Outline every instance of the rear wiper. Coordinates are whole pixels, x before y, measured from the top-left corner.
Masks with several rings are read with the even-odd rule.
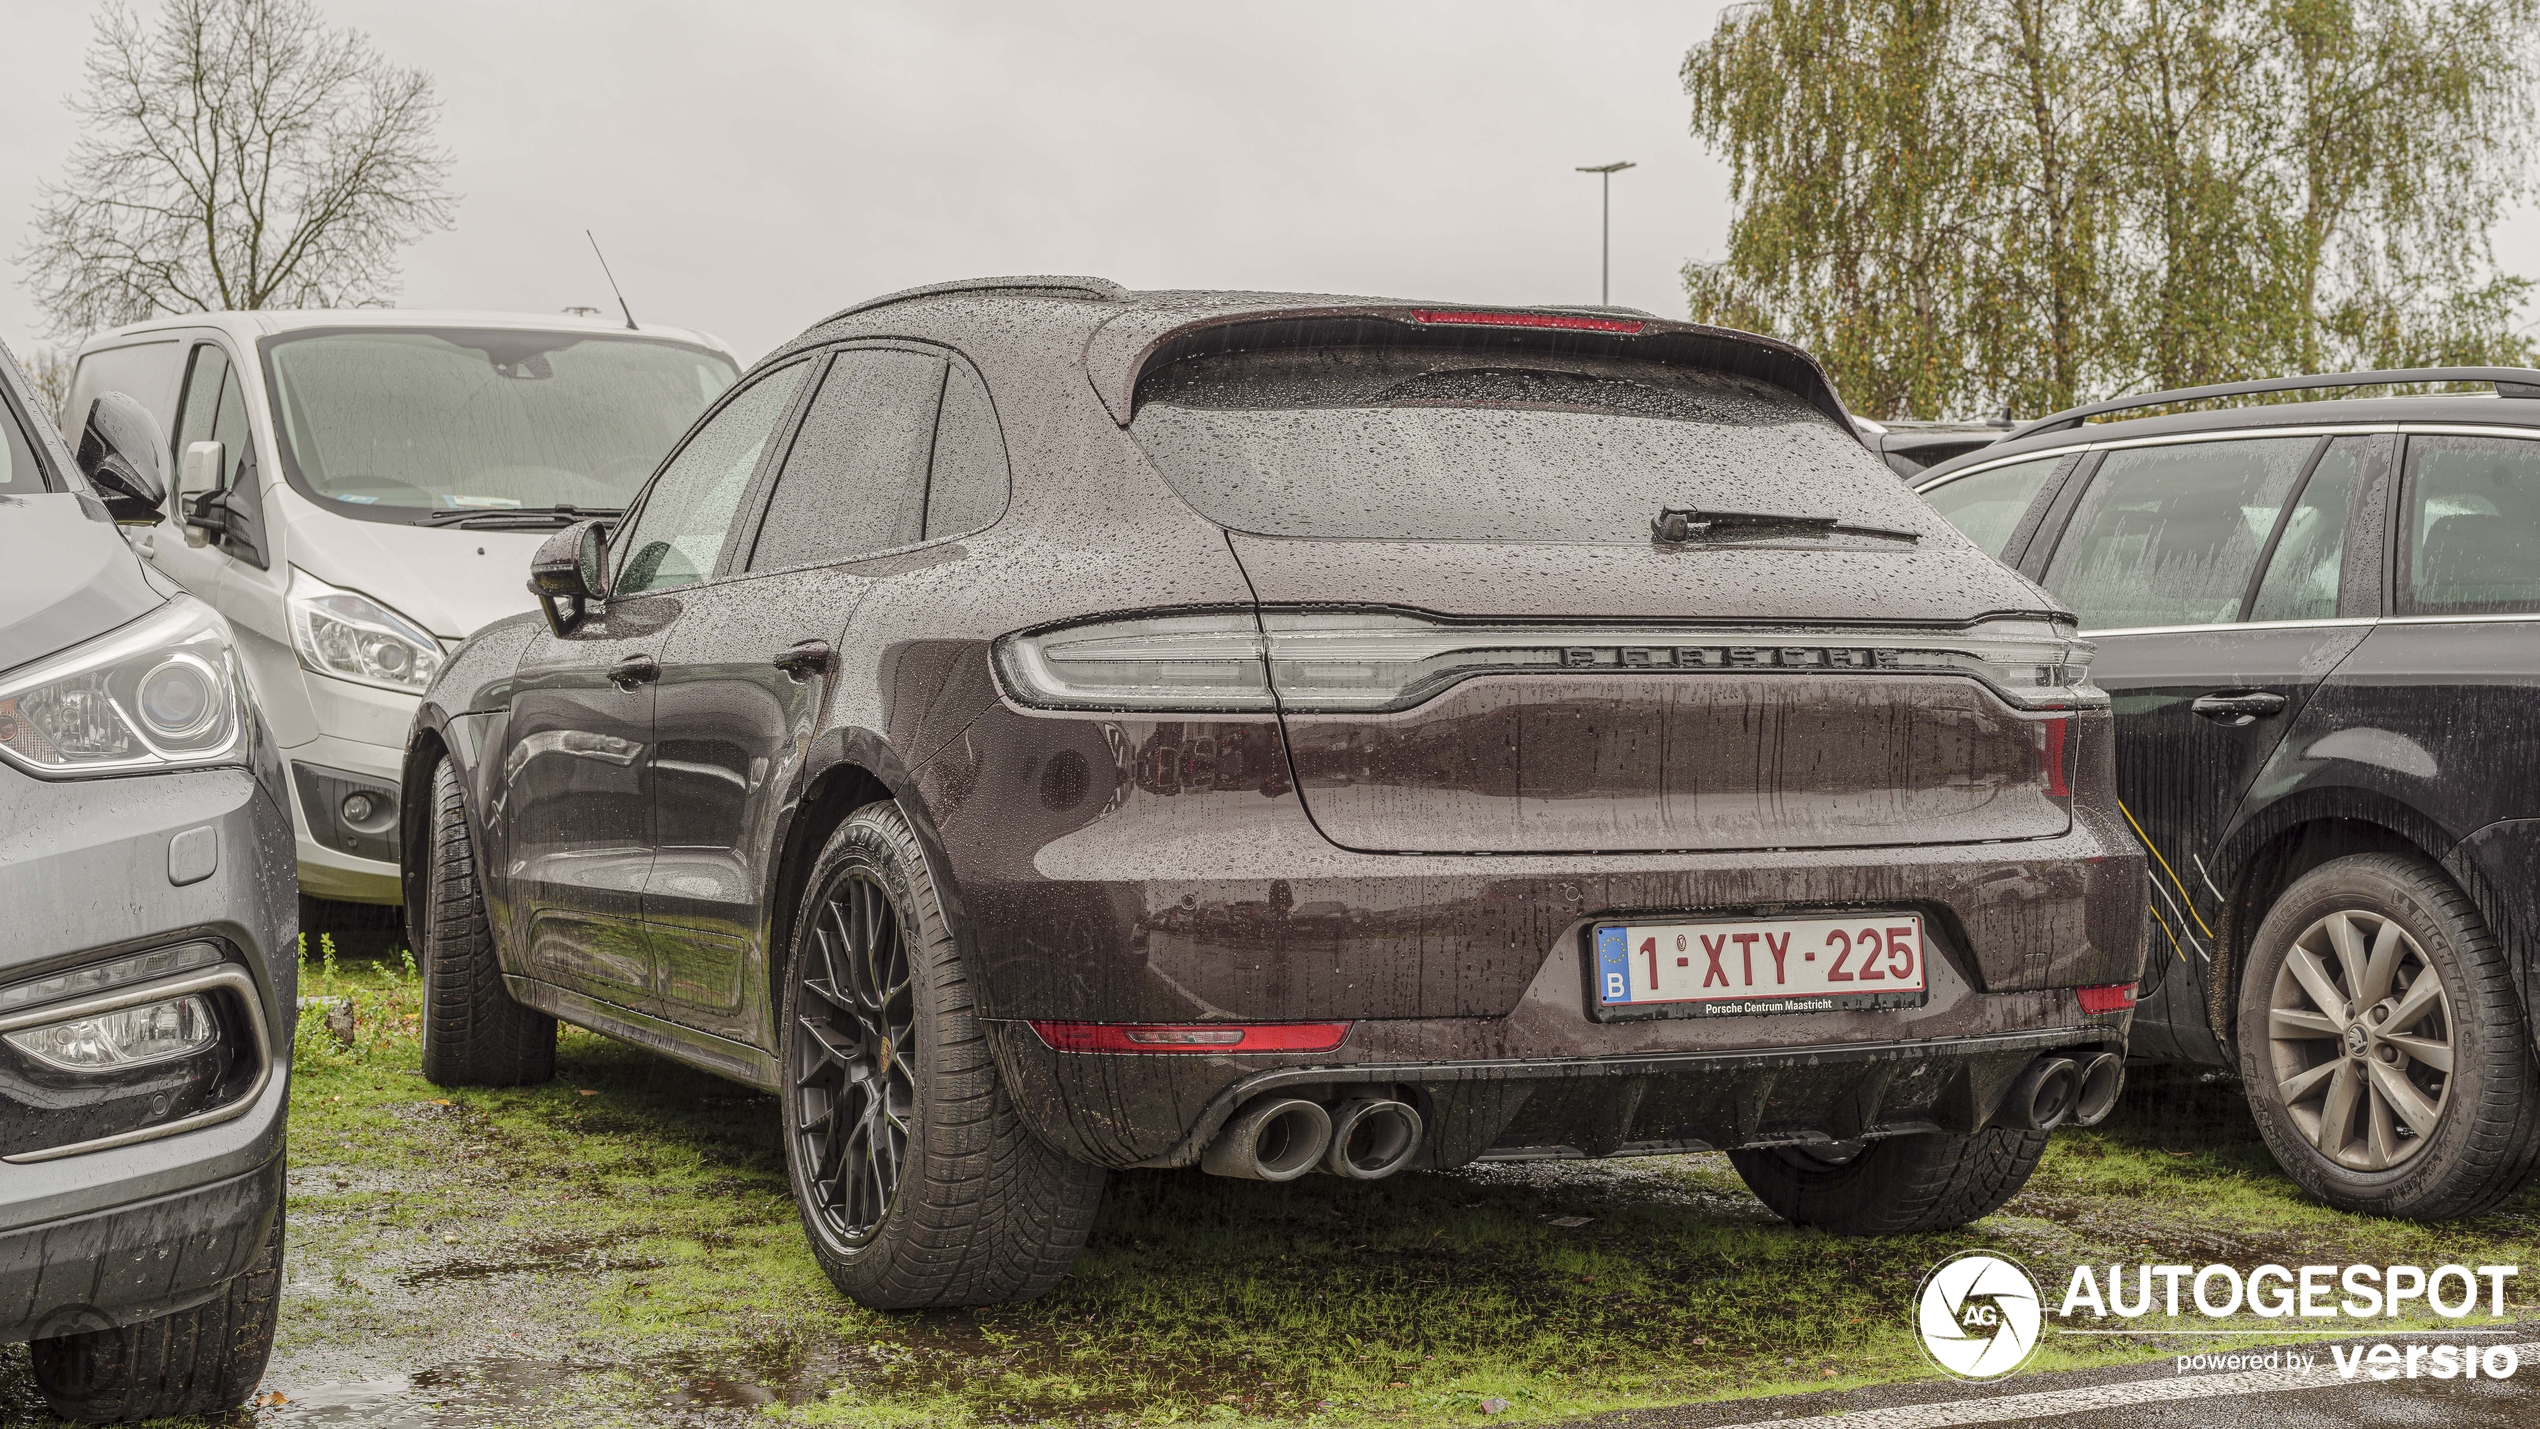
[[[1660,544],[1684,544],[1717,538],[1726,539],[1780,535],[1845,535],[1914,542],[1921,538],[1917,532],[1842,523],[1839,517],[1795,514],[1716,511],[1701,511],[1690,508],[1662,508],[1651,524],[1653,542]]]
[[[472,526],[482,523],[526,523],[562,525],[585,519],[615,520],[624,514],[622,508],[581,507],[570,504],[558,504],[553,506],[500,508],[465,508],[430,512],[411,523],[422,526]]]

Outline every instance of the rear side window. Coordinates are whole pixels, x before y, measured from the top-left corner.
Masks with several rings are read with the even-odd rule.
[[[1744,376],[1643,362],[1437,349],[1342,348],[1236,353],[1185,360],[1143,380],[1131,432],[1177,494],[1207,518],[1238,531],[1270,536],[1410,540],[1645,543],[1662,508],[1834,517],[1855,524],[1936,534],[1944,527],[1858,440],[1793,393]]]
[[[1011,488],[1008,460],[999,424],[983,381],[965,362],[955,361],[950,366],[935,436],[924,535],[929,540],[970,534],[994,524],[1005,513]]]
[[[2540,442],[2506,438],[2419,435],[2408,438],[2400,586],[2402,614],[2495,614],[2540,611]]]
[[[2347,437],[2334,441],[2307,478],[2284,521],[2248,618],[2254,621],[2328,620],[2338,613],[2347,534],[2352,522],[2354,501],[2362,480],[2368,444],[2379,438]]]
[[[2290,493],[2320,443],[2316,437],[2254,439],[2119,449],[2106,454],[2053,556],[2043,584],[2078,613],[2083,630],[2216,624],[2237,621],[2264,546]]]
[[[2064,456],[2057,454],[1958,477],[1923,493],[1932,507],[1988,553],[2000,559],[2026,510]]]
[[[805,415],[776,482],[748,569],[773,570],[847,559],[918,542],[924,533],[927,476],[947,366],[943,358],[900,349],[868,348],[837,352]]]

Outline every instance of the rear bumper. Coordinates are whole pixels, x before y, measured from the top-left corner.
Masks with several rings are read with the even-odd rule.
[[[1999,1062],[2012,1073],[2045,1046],[2122,1048],[2132,1014],[2083,1015],[2071,988],[2134,982],[2143,970],[2143,854],[2115,809],[2105,752],[2077,778],[2071,828],[2058,836],[1992,843],[1649,854],[1398,855],[1346,851],[1323,836],[1296,799],[1275,724],[1038,718],[998,705],[915,775],[945,861],[999,1066],[1035,1132],[1070,1156],[1110,1166],[1185,1164],[1245,1096],[1273,1085],[1393,1081],[1436,1110],[1427,1163],[1446,1166],[1488,1154],[1564,1155],[1975,1129],[1947,1098],[1982,1100]],[[1832,908],[1921,913],[1930,947],[1928,997],[1916,1007],[1600,1022],[1588,1017],[1587,931],[1605,918],[1777,916]],[[1340,1048],[1311,1055],[1053,1052],[1027,1024],[1040,1019],[1116,1023],[1351,1021]]]
[[[1268,1092],[1322,1101],[1377,1093],[1413,1103],[1429,1132],[1413,1165],[1445,1167],[1476,1161],[1667,1154],[1751,1146],[1854,1140],[1937,1131],[1968,1133],[1989,1123],[2018,1074],[2040,1055],[2123,1051],[2128,1013],[2082,1018],[2089,1025],[1926,1041],[1844,1043],[1770,1050],[1732,1049],[1600,1058],[1511,1058],[1450,1061],[1367,1061],[1263,1070],[1228,1057],[1194,1058],[1045,1052],[1028,1027],[1000,1026],[1006,1064],[1024,1068],[1020,1094],[1062,1102],[1071,1112],[1059,1144],[1077,1158],[1120,1166],[1175,1167],[1192,1165],[1239,1107]],[[1213,1085],[1190,1116],[1191,1092]],[[1112,1117],[1082,1115],[1108,1104]]]

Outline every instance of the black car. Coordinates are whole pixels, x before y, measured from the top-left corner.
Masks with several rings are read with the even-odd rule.
[[[283,1147],[298,931],[292,831],[275,750],[251,702],[224,617],[142,565],[117,528],[163,521],[165,440],[145,407],[116,391],[91,402],[75,457],[40,419],[13,361],[0,350],[0,1343],[29,1341],[37,1388],[63,1417],[112,1422],[229,1411],[254,1392],[275,1333],[283,1237]]]
[[[2127,814],[2152,855],[2157,947],[2132,1045],[2134,1056],[2237,1068],[2266,1141],[2288,1174],[2323,1200],[2347,1209],[2426,1219],[2491,1207],[2527,1180],[2540,1145],[2530,998],[2540,942],[2540,399],[2540,372],[2482,367],[2300,377],[2170,392],[2075,409],[2036,421],[1914,483],[1945,517],[2078,612],[2115,705],[2118,777]],[[2303,391],[2411,384],[2479,384],[2493,392],[2298,401],[2099,422],[2125,411]]]
[[[900,1308],[1021,1298],[1055,1284],[1082,1242],[1108,1169],[1192,1166],[1231,1177],[1360,1179],[1493,1160],[1725,1149],[1764,1203],[1789,1219],[1849,1234],[1937,1229],[1984,1216],[2018,1191],[2059,1122],[2108,1112],[2142,958],[2144,860],[2116,808],[2108,715],[2067,615],[1936,517],[1861,445],[1814,361],[1774,339],[1602,311],[1473,309],[1312,295],[1130,292],[1091,278],[951,283],[859,305],[760,362],[672,451],[618,532],[561,531],[534,567],[546,613],[488,625],[450,658],[418,712],[405,777],[407,902],[426,969],[425,1071],[442,1082],[526,1082],[549,1074],[560,1017],[778,1093],[797,1204],[823,1266],[864,1304]]]

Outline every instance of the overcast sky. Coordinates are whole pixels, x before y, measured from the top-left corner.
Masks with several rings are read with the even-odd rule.
[[[1635,160],[1613,183],[1613,301],[1680,314],[1682,262],[1719,253],[1727,222],[1725,168],[1689,137],[1677,66],[1723,8],[1716,0],[1283,1],[1279,4],[729,3],[321,0],[332,21],[362,29],[388,57],[436,76],[460,204],[455,226],[407,253],[399,305],[553,311],[568,305],[614,306],[582,234],[595,229],[640,320],[703,327],[750,359],[850,301],[914,283],[993,273],[1091,273],[1136,286],[1289,288],[1512,303],[1596,301],[1599,180],[1574,166]],[[3,0],[11,76],[0,97],[0,336],[23,346],[42,336],[15,262],[42,177],[59,172],[74,134],[63,99],[77,88],[96,6],[71,0]],[[2518,218],[2499,238],[2508,268],[2540,274],[2540,223]]]

